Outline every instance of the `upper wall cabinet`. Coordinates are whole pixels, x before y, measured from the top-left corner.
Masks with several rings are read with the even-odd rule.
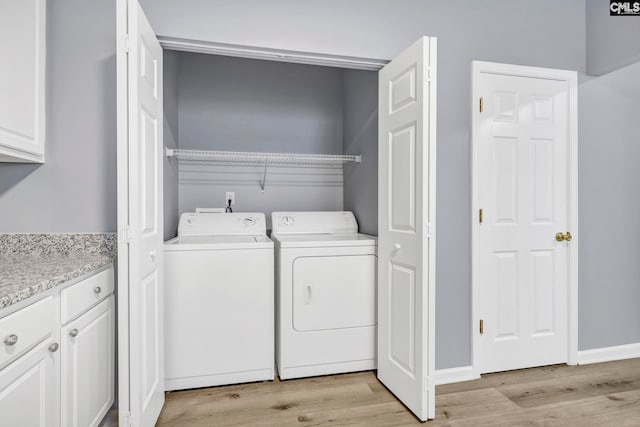
[[[45,151],[45,70],[46,38],[46,0],[0,0],[0,162],[22,162],[43,163]]]

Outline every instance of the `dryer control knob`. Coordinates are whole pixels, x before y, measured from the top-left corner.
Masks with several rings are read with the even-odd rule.
[[[288,216],[288,215],[282,217],[281,221],[283,225],[291,225],[294,223],[294,219],[292,216]]]

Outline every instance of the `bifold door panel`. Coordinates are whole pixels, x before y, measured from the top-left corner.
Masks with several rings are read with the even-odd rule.
[[[120,425],[154,426],[164,403],[164,356],[163,223],[163,51],[150,24],[136,0],[118,0],[116,13],[118,38],[117,63],[118,113],[118,226],[120,234],[118,249],[119,346],[123,352],[119,358],[119,410]]]
[[[435,272],[435,173],[436,43],[434,39],[421,38],[382,69],[379,74],[379,104],[378,259],[378,378],[390,390],[422,421],[435,417],[435,388],[430,377],[434,374]]]
[[[376,257],[372,255],[301,257],[295,260],[293,266],[293,328],[299,332],[310,331],[371,326],[376,323],[375,312],[375,291]]]

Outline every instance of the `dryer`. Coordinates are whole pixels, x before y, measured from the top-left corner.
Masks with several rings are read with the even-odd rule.
[[[266,235],[266,219],[263,213],[199,213],[182,213],[180,218],[177,237],[165,243],[165,390],[193,388],[274,379],[274,260],[273,243]]]
[[[376,303],[376,237],[358,233],[358,224],[352,212],[273,212],[272,217],[272,238],[275,244],[276,270],[276,362],[280,379],[286,379],[375,369]]]

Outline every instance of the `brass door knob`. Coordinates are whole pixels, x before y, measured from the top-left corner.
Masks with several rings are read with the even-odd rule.
[[[556,241],[560,242],[565,241],[569,242],[572,240],[572,236],[570,232],[565,233],[559,232],[555,234],[555,237]]]

